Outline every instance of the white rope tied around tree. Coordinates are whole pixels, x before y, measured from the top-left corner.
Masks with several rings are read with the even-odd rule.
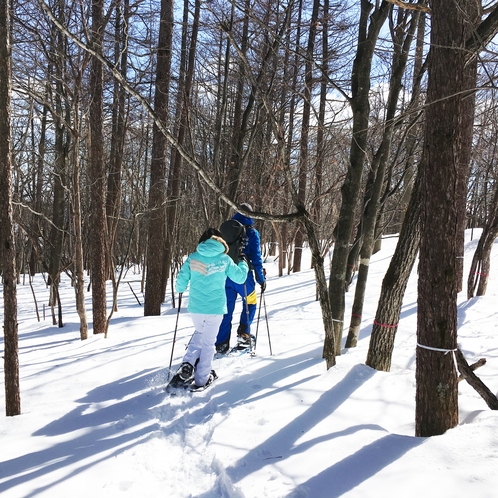
[[[449,353],[452,353],[453,360],[455,368],[456,373],[458,376],[458,369],[456,357],[456,354],[455,354],[458,349],[458,348],[451,349],[447,349],[439,348],[423,345],[417,342],[417,346],[421,348],[433,351],[440,352],[444,353],[445,355]]]

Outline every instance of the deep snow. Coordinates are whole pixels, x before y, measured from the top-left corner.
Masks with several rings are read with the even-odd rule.
[[[265,299],[268,321],[262,305],[258,331],[257,357],[220,358],[213,362],[220,379],[206,392],[172,397],[164,393],[177,314],[168,297],[160,317],[143,317],[143,310],[130,290],[130,284],[141,301],[139,276],[129,271],[119,290],[119,311],[113,315],[108,338],[91,335],[87,341],[80,341],[78,319],[74,309],[74,292],[65,278],[61,288],[65,327],[53,326],[49,312],[37,322],[32,292],[27,282],[18,285],[20,366],[22,415],[6,418],[3,388],[0,401],[0,491],[2,498],[41,497],[149,497],[247,498],[310,497],[315,498],[400,496],[407,497],[496,497],[498,492],[498,417],[466,382],[459,383],[460,424],[440,437],[414,438],[416,314],[416,266],[404,302],[390,373],[376,372],[364,364],[381,282],[397,239],[385,238],[382,251],[372,258],[367,297],[358,347],[343,351],[335,367],[327,371],[321,356],[323,334],[312,269],[278,278],[276,261],[265,261],[269,279]],[[467,301],[463,291],[459,298],[459,343],[469,363],[485,357],[487,364],[476,372],[495,394],[498,389],[497,307],[498,281],[494,276],[498,263],[498,245],[494,247],[491,278],[486,296]],[[193,329],[188,312],[181,310],[172,367],[177,368]],[[34,288],[41,315],[49,295],[41,274],[34,278]],[[467,235],[465,259],[467,269],[478,240]],[[346,296],[348,322],[354,286]],[[273,354],[269,355],[268,322]],[[87,295],[89,319],[92,315]]]

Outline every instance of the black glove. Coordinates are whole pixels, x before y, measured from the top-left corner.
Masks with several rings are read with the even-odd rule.
[[[244,252],[244,248],[242,245],[240,248],[239,246],[238,258],[239,262],[243,260],[244,261],[249,265],[249,260],[247,256]]]
[[[261,294],[263,294],[265,292],[266,288],[266,270],[263,266],[262,271],[262,273],[264,278],[262,282],[257,282],[260,284],[261,288]]]

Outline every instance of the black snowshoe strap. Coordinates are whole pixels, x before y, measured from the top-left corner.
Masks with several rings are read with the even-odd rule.
[[[245,227],[238,221],[232,219],[226,221],[221,224],[220,229],[223,238],[227,244],[229,249],[228,254],[237,265],[239,261],[239,255],[245,244],[245,238],[246,234]]]

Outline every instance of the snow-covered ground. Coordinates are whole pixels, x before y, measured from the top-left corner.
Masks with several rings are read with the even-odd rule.
[[[177,312],[167,300],[160,317],[143,317],[143,311],[126,282],[119,289],[119,310],[112,318],[108,339],[90,334],[89,340],[80,341],[73,289],[65,278],[61,290],[65,327],[54,327],[48,312],[37,322],[34,301],[29,284],[19,285],[19,341],[22,415],[6,418],[3,388],[0,397],[0,491],[2,498],[51,497],[246,498],[310,497],[314,498],[402,496],[408,498],[496,497],[498,492],[498,413],[491,411],[466,381],[459,384],[460,425],[439,437],[414,438],[416,314],[416,267],[406,294],[390,373],[374,371],[364,364],[381,282],[397,239],[386,238],[381,252],[373,256],[359,344],[337,358],[337,366],[327,371],[321,358],[323,334],[312,269],[278,278],[276,261],[265,262],[269,280],[264,305],[259,318],[257,356],[218,359],[213,362],[220,379],[206,392],[172,397],[162,391],[167,379]],[[497,245],[492,260],[492,273],[486,296],[467,301],[464,291],[459,300],[459,343],[469,363],[485,357],[488,363],[476,372],[495,394],[498,389]],[[172,367],[177,368],[193,330],[188,312],[181,310]],[[41,275],[34,277],[34,288],[41,316],[49,295]],[[126,277],[141,301],[139,276],[129,271]],[[468,240],[465,255],[467,269],[477,242]],[[354,286],[347,295],[347,324]],[[269,354],[268,323],[273,355]]]

